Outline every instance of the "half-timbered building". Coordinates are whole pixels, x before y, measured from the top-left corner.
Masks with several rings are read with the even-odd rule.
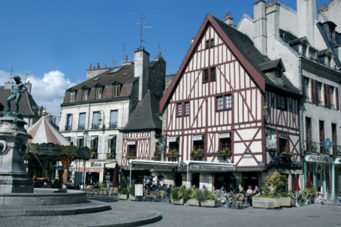
[[[179,161],[179,166],[175,184],[195,185],[199,187],[205,186],[210,189],[242,184],[245,188],[249,185],[258,185],[260,180],[271,166],[275,168],[280,167],[274,162],[270,162],[274,157],[278,157],[279,164],[286,160],[290,162],[294,160],[300,161],[298,103],[299,91],[293,87],[284,74],[284,68],[281,60],[272,61],[258,51],[248,37],[222,21],[208,14],[203,23],[182,63],[180,68],[161,101],[160,106],[161,111],[166,112],[163,132],[166,139],[166,156],[168,161]],[[272,146],[278,148],[271,158],[266,151],[267,140],[272,142]]]

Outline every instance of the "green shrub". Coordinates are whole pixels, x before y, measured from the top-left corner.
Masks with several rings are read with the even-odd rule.
[[[171,191],[171,195],[173,200],[179,200],[178,194],[179,188],[180,187],[173,187]]]
[[[186,188],[183,184],[182,187],[181,185],[178,191],[178,199],[185,199],[186,193]]]
[[[197,197],[196,197],[199,202],[204,201],[204,194],[202,190],[197,190],[196,195],[197,193]]]
[[[204,201],[205,200],[215,200],[215,196],[214,193],[209,191],[205,189],[203,192]]]
[[[264,184],[262,188],[265,197],[278,197],[282,196],[283,193],[286,193],[286,187],[287,181],[286,177],[282,175],[276,171],[271,175],[267,176],[265,179]]]
[[[189,195],[189,198],[192,199],[197,199],[197,192],[198,190],[194,188],[195,189],[192,189]]]
[[[132,180],[131,185],[131,187],[129,187],[129,194],[135,196],[135,180]]]

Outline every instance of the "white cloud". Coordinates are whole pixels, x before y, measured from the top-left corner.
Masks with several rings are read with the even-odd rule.
[[[60,71],[56,70],[43,74],[45,75],[41,78],[31,75],[27,77],[27,81],[30,81],[32,85],[32,95],[35,100],[39,106],[45,106],[48,112],[56,116],[60,116],[60,104],[62,103],[64,95],[66,89],[74,84],[68,79],[64,77],[66,76]]]
[[[2,86],[5,82],[9,81],[10,75],[9,73],[2,70],[0,70],[0,86]]]
[[[65,77],[64,73],[58,70],[53,70],[55,71],[50,71],[44,74],[42,78],[31,74],[26,76],[20,73],[16,74],[20,76],[24,81],[24,78],[32,84],[32,95],[38,106],[42,106],[46,107],[48,113],[56,116],[60,116],[60,105],[63,101],[65,90],[74,84],[70,80]],[[0,87],[6,82],[10,80],[10,73],[6,72],[7,71],[0,70]]]

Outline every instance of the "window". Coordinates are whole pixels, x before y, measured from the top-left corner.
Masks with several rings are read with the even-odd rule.
[[[108,143],[109,153],[109,158],[111,158],[115,159],[116,157],[116,135],[111,136],[113,137],[109,137]]]
[[[93,111],[92,125],[92,129],[99,129],[99,125],[100,123],[99,119],[100,117],[100,113],[99,111],[95,111],[94,113]]]
[[[230,95],[226,95],[224,96],[217,96],[216,99],[216,110],[219,111],[227,110],[232,108],[232,96]]]
[[[279,137],[279,153],[282,153],[289,152],[289,148],[288,139],[285,137]]]
[[[179,117],[183,116],[183,114],[182,103],[178,103],[177,106],[177,117]]]
[[[89,96],[90,89],[88,88],[84,88],[82,91],[82,99],[83,101],[87,101]]]
[[[67,114],[66,118],[65,131],[71,131],[72,129],[72,114]]]
[[[337,125],[333,123],[331,124],[332,134],[332,142],[333,142],[332,146],[333,144],[332,149],[332,150],[335,155],[336,150],[337,152],[336,147],[337,149],[336,145],[337,147]]]
[[[121,85],[118,83],[114,83],[113,86],[113,92],[112,90],[113,94],[113,97],[117,97],[120,96],[121,89]]]
[[[324,121],[319,121],[319,130],[320,144],[324,143],[325,139],[325,134],[324,130],[325,132],[324,125]],[[324,153],[325,151],[324,146],[320,146],[320,153]]]
[[[91,150],[92,148],[91,158],[97,158],[98,152],[98,136],[95,136],[91,138]]]
[[[209,82],[209,70],[208,69],[204,69],[203,72],[203,83],[205,83]]]
[[[77,91],[71,91],[70,93],[70,97],[69,102],[71,103],[75,102],[76,92]]]
[[[78,137],[77,140],[77,147],[84,147],[84,137]]]
[[[205,153],[204,148],[204,141],[203,136],[193,136],[193,148],[191,154],[192,160],[203,160],[203,157]]]
[[[199,150],[197,149],[203,150],[204,148],[204,142],[201,138],[201,140],[197,140],[193,141],[193,150]]]
[[[229,154],[227,153],[231,152],[231,138],[229,137],[222,137],[224,138],[219,138],[219,152]]]
[[[210,67],[212,68],[207,69],[209,68],[203,69],[203,83],[206,83],[216,81],[216,67]]]
[[[189,102],[185,102],[184,107],[185,105],[185,114],[183,115],[188,116],[190,115],[190,103]]]
[[[278,95],[277,94],[276,101],[276,107],[277,109],[286,110],[287,108],[287,106],[286,97]]]
[[[109,128],[117,128],[118,111],[119,110],[111,110],[110,113],[110,119]]]
[[[336,109],[336,105],[334,104],[336,104],[334,93],[335,90],[334,87],[328,85],[324,85],[325,97],[325,105],[327,108]]]
[[[130,144],[132,145],[128,145],[127,153],[127,157],[128,159],[132,159],[136,158],[137,152],[136,147],[137,149],[136,144]]]
[[[209,39],[205,41],[205,48],[208,49],[214,47],[214,39]]]
[[[95,89],[95,99],[102,99],[103,89],[103,87],[101,86],[97,86]]]
[[[83,130],[85,129],[85,125],[86,113],[84,112],[80,113],[79,114],[79,119],[78,126],[78,130]]]
[[[317,97],[316,95],[317,99],[317,104],[319,105],[323,105],[322,89],[322,83],[318,82],[317,83]]]

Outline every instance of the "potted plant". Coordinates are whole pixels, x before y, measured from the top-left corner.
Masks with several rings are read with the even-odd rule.
[[[126,178],[123,174],[121,175],[120,176],[120,184],[118,188],[118,198],[121,200],[127,200],[128,198],[128,193],[127,182]]]
[[[216,201],[214,193],[205,189],[203,192],[203,199],[205,199],[201,202],[201,206],[206,207],[216,207],[217,205],[216,206]]]
[[[172,157],[178,156],[179,155],[179,151],[177,149],[173,148],[171,150],[170,148],[167,154],[167,156]]]
[[[231,149],[227,148],[223,148],[219,150],[218,151],[218,156],[231,156],[232,152],[231,154]]]
[[[172,191],[171,192],[171,202],[176,205],[184,205],[185,202],[188,197],[188,193],[185,186],[181,186],[179,187],[173,187]]]
[[[286,181],[286,177],[281,175],[281,174],[276,171],[273,174],[266,177],[265,180],[264,184],[262,188],[263,190],[263,194],[256,196],[252,196],[252,201],[253,207],[260,208],[265,208],[269,209],[274,208],[280,208],[281,206],[281,200],[283,205],[284,206],[291,206],[291,198],[287,196],[284,197],[289,199],[284,199],[283,195],[287,195],[283,193],[285,193]]]
[[[204,154],[204,149],[200,148],[192,150],[191,155],[196,156],[203,156]]]
[[[187,201],[187,205],[192,206],[199,206],[200,204],[199,199],[198,201],[197,195],[199,190],[195,188],[191,189],[188,189],[189,200]]]
[[[311,187],[309,188],[305,188],[303,192],[303,196],[306,200],[306,204],[309,204],[314,203],[315,199],[318,194],[317,189],[315,187]]]

